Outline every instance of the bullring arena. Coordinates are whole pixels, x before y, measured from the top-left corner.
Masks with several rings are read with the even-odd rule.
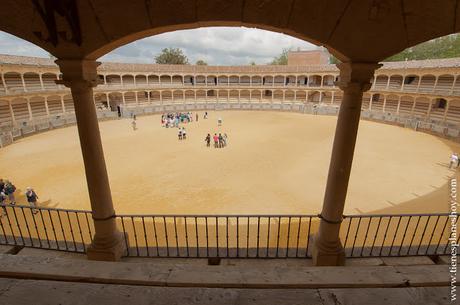
[[[336,118],[342,92],[332,84],[337,77],[337,69],[332,65],[303,67],[295,66],[229,67],[169,66],[104,63],[99,69],[101,84],[97,87],[94,98],[99,118],[115,205],[120,213],[200,214],[213,213],[221,214],[256,213],[281,214],[318,212],[321,207]],[[345,212],[350,215],[377,212],[445,212],[448,205],[432,204],[433,200],[447,202],[446,182],[456,172],[448,169],[449,155],[459,148],[455,141],[458,137],[460,117],[460,79],[457,59],[385,63],[376,73],[371,91],[364,95],[362,121]],[[60,77],[58,69],[50,60],[2,55],[0,113],[5,144],[14,140],[14,145],[4,147],[0,152],[2,160],[1,172],[21,187],[33,186],[40,195],[42,206],[72,209],[90,209],[76,127],[60,128],[74,123],[73,104],[68,91],[53,82]],[[177,111],[199,113],[199,121],[186,124],[189,140],[177,141],[176,131],[161,127],[159,113]],[[206,133],[227,132],[231,144],[224,149],[206,149],[204,141]],[[138,131],[132,132],[130,119],[134,113],[138,116]],[[223,127],[216,126],[218,116],[224,119]],[[209,113],[208,120],[202,119],[205,111]],[[419,133],[414,130],[413,122],[417,122]]]
[[[118,227],[125,233],[127,256],[221,256],[221,249],[227,249],[226,256],[311,257],[311,235],[318,231],[319,218],[324,196],[335,128],[343,94],[335,84],[339,74],[335,65],[210,67],[103,63],[98,69],[99,84],[94,91],[94,105],[98,118]],[[412,255],[443,251],[446,234],[450,179],[457,176],[457,170],[448,168],[450,155],[459,150],[460,128],[460,71],[458,58],[384,64],[376,73],[370,90],[363,95],[360,126],[344,213],[346,218],[340,234],[350,256]],[[1,59],[0,115],[2,122],[2,142],[0,172],[17,185],[17,203],[26,206],[24,188],[31,185],[39,195],[40,214],[34,216],[29,208],[7,208],[8,214],[1,222],[6,244],[16,242],[18,236],[26,246],[40,245],[59,250],[85,252],[95,227],[88,221],[90,206],[72,99],[69,90],[55,82],[61,77],[52,60],[2,55]],[[187,140],[178,140],[178,128],[165,128],[161,123],[163,113],[191,113],[193,121],[179,124],[187,130]],[[227,146],[223,148],[206,147],[204,139],[208,133],[228,134]],[[135,115],[137,130],[131,127]],[[189,247],[197,248],[191,255]],[[25,231],[31,237],[24,240]]]

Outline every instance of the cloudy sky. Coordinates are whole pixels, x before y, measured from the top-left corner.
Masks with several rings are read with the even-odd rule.
[[[156,54],[167,47],[181,48],[189,59],[189,62],[194,63],[201,58],[211,65],[245,65],[253,61],[257,64],[264,64],[269,62],[285,48],[289,48],[306,50],[316,48],[316,46],[298,39],[282,34],[250,28],[208,27],[161,34],[136,41],[114,50],[100,59],[104,61],[113,61],[135,63],[152,63]],[[6,54],[30,56],[48,57],[48,53],[32,44],[8,34],[0,31],[0,54]]]

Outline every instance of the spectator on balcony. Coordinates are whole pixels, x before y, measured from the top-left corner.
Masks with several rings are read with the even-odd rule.
[[[11,205],[15,205],[15,196],[14,194],[16,190],[16,187],[8,180],[5,181],[4,191],[5,195],[7,195]]]
[[[38,197],[34,190],[30,187],[27,187],[26,190],[25,194],[27,198],[27,200],[32,209],[32,213],[34,214],[38,213],[38,210],[34,209],[39,205],[37,205],[37,201]]]
[[[6,204],[6,201],[7,197],[3,191],[1,191],[0,194],[0,203],[1,205]],[[0,217],[7,214],[6,207],[4,206],[2,206],[2,215],[1,213]]]

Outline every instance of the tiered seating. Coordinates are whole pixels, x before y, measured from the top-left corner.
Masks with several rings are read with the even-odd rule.
[[[217,84],[217,76],[211,75],[213,76],[207,76],[207,82],[208,86],[216,86]]]
[[[240,93],[240,101],[249,101],[250,97],[250,91],[248,90],[241,90]]]
[[[262,77],[258,76],[253,76],[251,82],[252,80],[252,86],[261,86],[262,84]]]
[[[419,92],[433,92],[435,83],[436,83],[436,77],[433,75],[425,75],[423,76],[422,76],[419,87]]]
[[[42,97],[31,97],[29,101],[33,119],[42,117],[46,117],[47,115],[45,103],[45,99]]]
[[[315,103],[319,103],[320,99],[320,92],[316,91],[311,91],[313,92],[309,92],[308,98],[308,102]]]
[[[232,86],[238,86],[239,84],[239,76],[233,75],[229,77],[229,85]]]
[[[176,90],[172,92],[173,98],[172,102],[180,104],[184,103],[184,95],[182,91],[183,90]]]
[[[60,96],[50,96],[48,97],[47,98],[48,108],[50,115],[55,115],[62,114],[63,112],[61,100]]]
[[[340,91],[336,91],[334,96],[334,100],[333,105],[337,105],[340,106],[342,102],[343,96],[342,92]]]
[[[250,86],[250,77],[248,76],[241,76],[240,79],[240,85],[245,86]]]
[[[460,122],[460,100],[457,101],[448,103],[450,104],[449,105],[448,111],[446,117],[446,121],[455,124],[459,124]]]
[[[66,95],[63,97],[64,101],[65,112],[67,113],[71,113],[75,112],[73,100],[71,95]]]
[[[280,75],[278,75],[274,77],[274,86],[283,86],[285,85],[284,76]]]
[[[133,75],[124,75],[122,76],[123,86],[130,87],[134,86],[134,79]]]
[[[156,91],[152,91],[154,92],[150,92],[150,94],[151,98],[150,96],[151,102],[153,104],[160,104],[161,100],[160,99],[160,93]]]
[[[136,97],[134,92],[126,92],[125,94],[124,92],[125,106],[128,107],[132,107],[136,106]]]
[[[278,102],[278,103],[283,101],[283,91],[279,90],[275,90],[273,93],[273,102]]]
[[[416,101],[415,106],[413,111],[413,115],[422,118],[424,118],[427,114],[429,107],[430,101],[426,98],[417,98]]]
[[[163,103],[166,104],[171,103],[172,99],[172,92],[168,90],[169,91],[162,91],[161,94]]]
[[[438,121],[442,121],[444,120],[444,116],[446,105],[446,100],[442,99],[438,99],[436,100],[431,102],[431,109],[429,117],[430,119]]]
[[[21,75],[18,73],[13,72],[9,72],[4,74],[4,79],[6,87],[8,91],[13,93],[16,92],[20,92],[24,91],[24,87],[22,82]]]
[[[18,98],[13,100],[12,100],[11,104],[13,109],[13,113],[16,121],[28,121],[30,117],[29,116],[29,110],[27,104],[27,100],[24,98]]]
[[[418,91],[417,90],[418,85],[419,81],[419,77],[415,75],[408,75],[404,77],[403,91],[414,92]]]
[[[4,84],[4,78],[2,74],[0,74],[0,95],[2,95],[6,94],[6,88]]]
[[[108,86],[121,86],[121,77],[118,75],[106,75],[106,82]]]
[[[12,120],[8,101],[4,100],[0,100],[0,126],[3,125],[7,125],[11,124]]]
[[[392,75],[391,77],[390,75],[389,89],[392,90],[400,90],[403,82],[403,77],[400,75]]]
[[[172,79],[170,75],[161,75],[160,78],[160,83],[163,84],[170,84],[172,83]]]
[[[296,77],[292,75],[288,75],[287,77],[286,75],[286,86],[296,86]]]
[[[311,87],[320,87],[322,82],[322,80],[321,76],[317,75],[312,75],[314,76],[310,76],[308,80],[308,85]]]
[[[457,76],[457,78],[454,85],[453,91],[454,95],[460,95],[460,76]]]
[[[142,91],[141,92],[137,92],[138,101],[139,105],[147,105],[149,104],[148,97],[148,92]]]
[[[171,81],[172,79],[172,84],[176,86],[182,86],[183,84],[182,76],[178,75],[173,75]]]
[[[263,79],[263,85],[268,86],[273,86],[274,82],[273,77],[271,76],[264,76]]]
[[[308,77],[305,75],[301,75],[297,77],[297,84],[300,86],[307,86],[308,84]]]
[[[446,94],[450,94],[451,92],[454,79],[455,78],[451,75],[442,75],[438,77],[438,80],[435,89],[435,93]]]
[[[367,110],[369,109],[370,99],[371,98],[370,94],[366,93],[363,96],[361,109],[363,110]]]
[[[323,86],[330,87],[334,86],[335,77],[332,75],[325,75],[323,78]]]
[[[384,109],[386,113],[391,113],[395,114],[397,112],[398,102],[398,97],[393,95],[390,95],[386,97],[385,108],[386,109]]]
[[[400,115],[409,115],[411,114],[414,102],[412,97],[404,96],[402,97],[401,98],[399,112]]]
[[[296,91],[296,95],[295,99],[297,103],[298,102],[304,103],[306,100],[306,92],[304,91]]]
[[[388,76],[384,75],[377,75],[375,81],[374,89],[378,90],[379,89],[383,89],[383,90],[387,88],[388,78]]]
[[[378,94],[374,94],[372,99],[371,110],[374,111],[383,111],[383,105],[384,99],[383,101],[383,96]]]
[[[46,73],[42,75],[42,79],[45,91],[46,89],[51,90],[55,90],[59,89],[59,87],[55,82],[58,78],[59,77],[55,74],[50,73]]]
[[[35,73],[26,73],[23,75],[26,88],[27,91],[35,91],[42,90],[39,74]]]
[[[144,75],[136,75],[135,77],[136,85],[142,87],[146,86],[147,84],[147,77]]]
[[[203,75],[197,75],[195,78],[195,85],[200,86],[205,86],[206,84],[206,77]]]
[[[148,84],[151,85],[158,85],[159,83],[159,76],[157,75],[149,75],[148,78]]]

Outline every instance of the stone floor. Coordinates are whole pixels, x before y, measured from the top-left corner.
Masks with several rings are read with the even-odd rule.
[[[22,249],[0,246],[0,304],[12,305],[123,304],[266,304],[392,304],[455,304],[450,301],[447,258],[435,259],[424,257],[349,259],[346,267],[312,267],[310,260],[290,259],[265,260],[245,259],[234,259],[222,260],[219,266],[210,266],[205,259],[153,259],[127,258],[120,262],[98,262],[86,260],[84,255],[26,248]]]

